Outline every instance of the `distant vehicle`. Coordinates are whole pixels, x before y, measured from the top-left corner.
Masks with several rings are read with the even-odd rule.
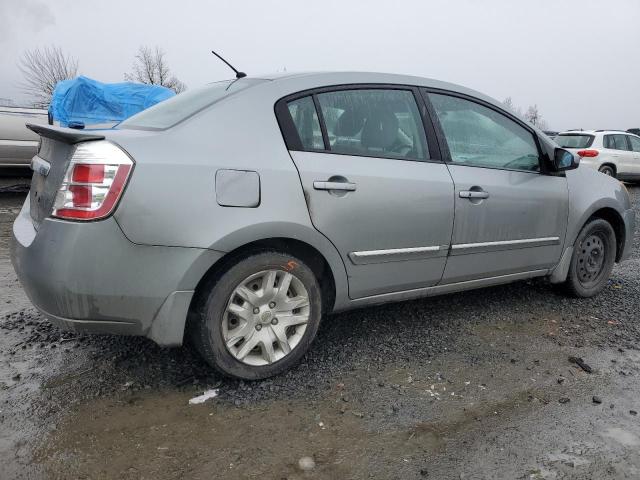
[[[175,91],[159,85],[150,85],[130,82],[112,83],[104,83],[84,76],[80,76],[75,78],[58,82],[51,98],[50,110],[52,118],[60,123],[62,127],[85,128],[108,128],[168,98],[175,96]]]
[[[560,132],[554,131],[552,131],[546,130],[542,132],[548,136],[553,139]]]
[[[580,165],[596,169],[605,174],[626,181],[640,181],[640,136],[623,131],[611,130],[586,130],[582,131],[569,131],[561,133],[555,138],[557,144],[576,154],[580,157]]]
[[[606,286],[614,264],[627,258],[633,246],[635,215],[628,192],[621,183],[577,164],[577,157],[485,95],[459,86],[417,77],[371,73],[318,73],[247,77],[238,78],[187,91],[127,119],[114,129],[89,131],[36,125],[30,127],[41,135],[42,146],[34,160],[31,192],[13,226],[12,263],[28,296],[42,313],[60,327],[84,332],[143,335],[164,346],[177,346],[188,338],[210,365],[226,375],[257,380],[280,373],[299,362],[315,337],[323,314],[372,305],[496,285],[543,276],[577,297],[592,297]],[[335,348],[357,348],[357,340],[350,338]]]
[[[632,134],[640,136],[640,128],[630,128],[632,129],[628,129],[627,132],[632,133]]]
[[[39,136],[32,131],[26,128],[25,124],[27,123],[47,125],[48,121],[47,110],[31,108],[13,107],[6,107],[0,106],[0,169],[3,167],[28,167],[38,148]]]

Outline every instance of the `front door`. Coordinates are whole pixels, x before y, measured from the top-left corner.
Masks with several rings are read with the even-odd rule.
[[[561,256],[568,216],[568,189],[565,177],[540,174],[540,153],[533,132],[522,124],[497,110],[468,98],[431,93],[429,97],[448,147],[450,159],[449,167],[455,186],[455,217],[451,248],[442,283],[453,283],[481,278],[545,270],[556,265]]]
[[[453,183],[445,165],[430,154],[416,92],[409,88],[383,89],[378,87],[327,91],[288,101],[286,110],[279,108],[279,115],[288,114],[297,134],[298,142],[287,142],[293,160],[299,171],[312,222],[339,250],[347,270],[350,298],[357,298],[430,286],[439,282],[444,271],[453,223]]]

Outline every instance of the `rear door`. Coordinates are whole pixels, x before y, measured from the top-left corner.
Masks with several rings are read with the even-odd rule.
[[[439,282],[444,271],[453,223],[453,183],[445,164],[440,161],[432,125],[425,131],[425,110],[418,91],[409,87],[353,86],[341,88],[325,89],[282,100],[275,107],[292,158],[298,168],[313,225],[337,247],[347,268],[350,298],[357,298],[430,286]]]
[[[482,278],[529,272],[540,272],[556,265],[560,258],[566,230],[568,211],[568,190],[565,176],[552,176],[541,173],[540,152],[536,137],[531,129],[502,111],[471,97],[434,91],[427,94],[443,140],[448,149],[449,168],[455,184],[455,218],[450,257],[447,263],[442,283],[453,283]]]
[[[640,179],[640,137],[629,135],[628,138],[633,154],[633,158],[632,165],[630,169],[634,179]]]

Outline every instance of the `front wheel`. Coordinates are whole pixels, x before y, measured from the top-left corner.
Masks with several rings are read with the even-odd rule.
[[[321,318],[321,291],[314,273],[302,260],[280,252],[262,252],[243,258],[204,288],[203,297],[191,333],[193,343],[204,359],[213,367],[225,375],[250,380],[263,379],[285,371],[299,361],[315,337]]]
[[[595,219],[588,222],[581,231],[576,240],[567,279],[565,285],[569,293],[578,297],[591,297],[599,293],[605,286],[609,278],[615,261],[616,251],[616,240],[615,233],[612,227],[607,221],[600,219]]]

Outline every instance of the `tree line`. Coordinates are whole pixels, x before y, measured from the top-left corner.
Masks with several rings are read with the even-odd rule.
[[[23,75],[22,91],[31,97],[34,106],[38,108],[47,108],[56,85],[59,81],[75,78],[78,72],[78,60],[65,54],[60,48],[55,46],[25,51],[18,65]],[[158,46],[153,47],[141,46],[136,53],[130,72],[124,74],[124,79],[128,81],[151,85],[160,85],[171,89],[177,93],[186,90],[186,85],[172,74],[165,57],[165,51]],[[529,106],[525,112],[515,105],[511,97],[507,97],[503,102],[506,108],[542,130],[547,130],[547,123],[543,118],[536,104]]]
[[[518,116],[524,119],[541,130],[547,130],[548,128],[547,122],[543,118],[538,108],[537,104],[528,107],[528,109],[524,113],[521,108],[514,105],[511,97],[507,97],[503,102],[503,105],[509,110],[514,113]]]
[[[64,53],[61,48],[53,46],[24,51],[18,65],[23,77],[21,90],[31,98],[33,106],[37,108],[47,108],[49,104],[56,85],[59,81],[75,78],[78,73],[78,60]],[[130,72],[124,74],[124,80],[150,85],[160,85],[171,89],[177,93],[186,90],[186,85],[172,74],[165,57],[165,51],[158,46],[153,47],[140,46],[134,58]]]

